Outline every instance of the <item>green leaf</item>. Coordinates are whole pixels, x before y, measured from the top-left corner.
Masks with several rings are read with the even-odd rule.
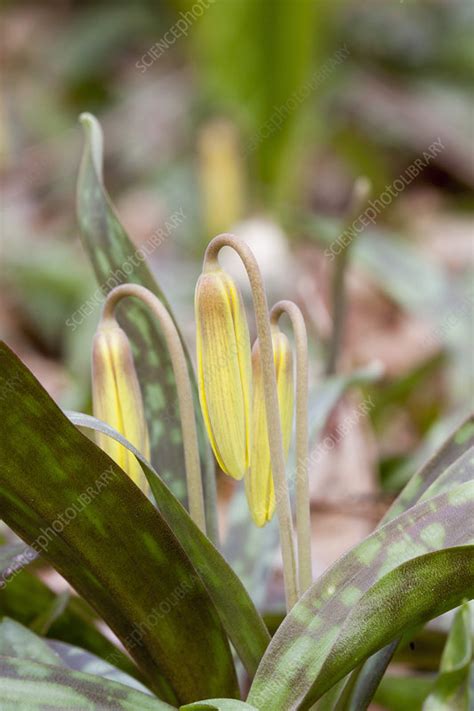
[[[0,656],[17,657],[21,658],[53,665],[62,666],[61,658],[48,646],[47,642],[20,624],[13,620],[6,618],[0,624]]]
[[[80,671],[95,675],[130,686],[147,694],[151,693],[135,679],[97,657],[77,647],[57,641],[44,639],[19,623],[7,618],[0,625],[0,656],[6,656],[48,664],[66,667],[76,671]]]
[[[210,699],[208,700],[200,701],[180,707],[180,711],[259,711],[255,707],[245,702],[227,699]]]
[[[142,684],[133,677],[125,673],[116,667],[87,651],[75,646],[54,640],[47,640],[47,644],[52,651],[56,653],[65,666],[75,671],[80,671],[124,684],[145,693],[150,694],[149,690]]]
[[[65,610],[52,624],[48,631],[47,636],[70,643],[83,648],[103,658],[113,659],[116,666],[128,674],[142,680],[144,679],[137,668],[129,658],[109,641],[104,635],[95,628],[90,613],[83,600],[72,596]],[[55,605],[56,595],[41,581],[27,571],[23,570],[8,582],[0,591],[0,617],[5,616],[11,617],[25,625],[34,625],[37,619],[47,610],[51,609]]]
[[[52,665],[2,656],[0,660],[0,686],[2,694],[2,711],[16,711],[21,708],[30,711],[40,711],[45,708],[78,711],[95,711],[99,709],[103,711],[172,711],[175,707],[118,683],[87,674]]]
[[[283,708],[292,708],[311,692],[309,698],[314,701],[349,671],[384,644],[390,642],[398,631],[397,622],[402,618],[398,610],[397,593],[397,575],[393,579],[393,601],[386,600],[379,633],[383,644],[371,646],[365,625],[376,610],[360,612],[367,595],[392,572],[412,559],[421,561],[429,551],[472,543],[474,539],[474,519],[473,515],[474,483],[461,484],[450,492],[421,503],[376,531],[341,558],[316,582],[295,606],[277,631],[262,661],[252,686],[249,701],[264,709],[268,708],[269,695]],[[443,604],[449,594],[444,595],[444,600],[433,599],[433,592],[428,591],[422,600],[416,586],[426,583],[417,577],[415,586],[405,579],[405,588],[414,591],[410,599],[405,602],[415,622],[417,606]],[[347,636],[348,620],[351,621],[352,633],[360,636],[351,650],[351,666],[344,668],[344,651],[339,649],[339,641]],[[465,578],[458,583],[465,586],[464,595],[468,595],[471,588],[470,571],[466,569]],[[458,562],[463,570],[471,561],[472,549],[464,549],[466,559]],[[435,589],[435,577],[439,571],[433,562],[433,571],[427,571]],[[397,607],[395,618],[386,611]],[[326,670],[330,665],[332,669],[330,678]],[[353,614],[354,609],[360,610],[357,618]],[[458,571],[455,578],[463,575]]]
[[[473,658],[473,644],[471,628],[471,618],[469,605],[465,603],[460,607],[455,616],[442,657],[439,675],[431,692],[423,705],[423,711],[471,711],[474,700],[470,683],[470,677]]]
[[[474,545],[444,549],[410,559],[381,578],[362,597],[347,615],[330,653],[326,658],[314,684],[306,696],[303,708],[307,708],[306,704],[319,698],[339,680],[364,659],[409,628],[426,622],[457,606],[464,596],[474,597]],[[286,698],[282,709],[296,708],[294,695],[285,694]],[[305,652],[310,640],[304,634],[299,648]],[[307,666],[301,665],[301,659],[298,667],[301,675],[302,669],[309,671]],[[300,693],[307,683],[307,679],[300,685]],[[251,693],[249,700],[255,702],[255,694]],[[278,693],[274,698],[284,701]],[[262,710],[270,707],[261,705]],[[285,661],[290,662],[287,654]]]
[[[166,343],[156,322],[146,307],[136,299],[129,299],[119,305],[118,318],[130,339],[142,391],[147,422],[149,430],[152,461],[175,495],[185,504],[186,500],[185,468],[180,423],[177,414],[177,395],[175,379]],[[82,114],[81,121],[85,130],[85,143],[78,183],[77,200],[78,219],[84,245],[91,259],[101,291],[105,294],[120,283],[132,282],[146,287],[158,296],[172,315],[170,306],[142,258],[143,254],[131,242],[119,220],[104,186],[102,173],[103,153],[103,140],[101,128],[96,118],[90,114]],[[217,540],[215,470],[203,424],[191,362],[188,357],[189,373],[194,385],[196,418],[200,446],[208,532],[211,538]],[[147,244],[147,249],[157,246]]]
[[[390,508],[383,519],[384,523],[410,508],[414,504],[434,485],[438,482],[441,476],[453,483],[472,479],[474,475],[474,462],[472,458],[474,454],[474,415],[470,415],[423,467],[412,477]],[[461,467],[459,462],[466,465]]]
[[[192,562],[216,607],[222,623],[232,643],[250,675],[253,676],[270,640],[268,632],[263,621],[241,581],[219,552],[194,523],[186,511],[135,447],[110,426],[93,417],[79,413],[67,413],[72,422],[80,427],[102,432],[117,440],[134,453],[143,468],[160,511],[178,539]]]
[[[0,499],[4,521],[32,547],[41,549],[43,555],[97,611],[117,635],[159,694],[182,703],[218,694],[231,697],[239,696],[228,642],[214,607],[200,578],[165,520],[123,471],[106,455],[71,424],[28,370],[6,346],[1,345],[0,356],[4,378],[17,383],[14,391],[0,401],[0,448],[2,463],[0,474]],[[184,663],[187,671],[186,676],[180,672]]]
[[[412,478],[386,513],[380,525],[392,519],[415,504],[419,500],[423,500],[447,491],[456,484],[471,481],[474,477],[474,416],[470,416],[462,424],[447,440],[444,444]],[[381,650],[361,668],[353,672],[350,693],[344,692],[347,697],[343,707],[347,711],[354,711],[358,708],[368,705],[398,645],[398,641],[393,641],[389,649]]]

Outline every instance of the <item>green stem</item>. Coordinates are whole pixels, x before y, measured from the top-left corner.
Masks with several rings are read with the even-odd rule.
[[[298,575],[300,596],[312,585],[311,541],[311,529],[308,464],[308,359],[307,333],[304,318],[298,306],[289,300],[284,300],[275,304],[272,309],[270,315],[271,324],[277,324],[281,315],[286,314],[290,319],[294,336],[296,353],[296,480],[295,484],[296,494],[296,525],[298,561]]]
[[[329,376],[335,374],[343,335],[346,305],[346,299],[345,278],[350,248],[355,235],[350,234],[351,238],[346,246],[342,249],[336,257],[335,269],[332,282],[332,300],[333,326],[329,346],[325,374]],[[360,178],[355,181],[348,209],[345,216],[343,233],[351,227],[354,220],[358,215],[370,192],[370,182],[365,178]]]
[[[114,310],[117,304],[122,298],[135,297],[139,299],[148,306],[159,322],[169,351],[176,383],[182,433],[190,516],[202,531],[206,532],[204,501],[199,452],[192,390],[184,350],[174,322],[166,308],[154,294],[146,288],[136,284],[123,284],[113,289],[107,296],[103,311],[103,318],[114,318]]]
[[[245,242],[230,234],[221,234],[213,239],[208,246],[204,259],[204,270],[216,268],[220,249],[225,246],[231,247],[239,256],[246,270],[251,287],[262,363],[264,391],[269,444],[275,490],[277,515],[279,524],[287,609],[291,609],[298,599],[298,590],[293,539],[293,530],[290,501],[285,470],[285,464],[273,353],[273,349],[267,301],[262,278],[257,262],[252,252]]]

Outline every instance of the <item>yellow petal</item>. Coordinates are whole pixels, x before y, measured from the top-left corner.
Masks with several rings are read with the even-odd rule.
[[[93,405],[94,415],[116,429],[138,449],[145,457],[149,458],[149,441],[140,388],[134,365],[129,341],[124,331],[113,320],[100,324],[93,343],[92,364]],[[132,453],[110,437],[97,432],[96,437],[97,443],[130,477],[144,492],[148,493],[148,484],[142,469]]]
[[[219,464],[224,472],[240,480],[248,469],[250,452],[251,375],[251,360],[248,327],[240,295],[232,279],[220,269],[202,273],[197,283],[195,299],[197,334],[197,359],[199,392],[202,411],[210,442]]]
[[[257,340],[252,351],[253,383],[252,425],[253,439],[251,451],[250,470],[245,478],[246,491],[248,503],[253,519],[257,526],[263,526],[272,518],[275,508],[275,496],[268,439],[262,368],[259,345]],[[281,331],[273,330],[272,335],[275,367],[284,452],[287,458],[292,433],[294,394],[292,353],[290,344],[286,336]]]

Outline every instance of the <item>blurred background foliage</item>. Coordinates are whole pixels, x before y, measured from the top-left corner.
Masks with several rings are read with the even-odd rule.
[[[149,261],[193,343],[192,296],[204,246],[217,231],[236,231],[250,241],[263,268],[272,298],[292,297],[304,308],[311,337],[313,397],[317,398],[331,326],[331,279],[334,265],[323,252],[341,232],[353,179],[368,176],[375,198],[438,138],[445,148],[354,242],[347,277],[347,315],[339,371],[343,373],[379,361],[384,375],[348,395],[335,410],[326,432],[330,432],[367,396],[374,402],[367,422],[359,423],[314,472],[314,507],[323,507],[322,490],[332,492],[339,514],[357,520],[348,537],[357,538],[380,514],[379,502],[400,488],[414,469],[466,413],[473,396],[473,135],[474,5],[468,0],[168,0],[124,2],[3,2],[5,36],[1,52],[5,70],[0,113],[0,147],[2,159],[2,336],[11,344],[63,406],[90,409],[89,366],[90,343],[99,312],[97,305],[72,328],[66,323],[97,289],[79,242],[73,201],[82,140],[76,116],[90,110],[100,117],[106,140],[106,183],[130,236],[138,247],[160,228],[166,237]],[[350,502],[341,503],[338,477],[355,481]],[[179,209],[185,218],[170,229],[167,221]],[[185,17],[192,17],[184,30],[169,34]]]

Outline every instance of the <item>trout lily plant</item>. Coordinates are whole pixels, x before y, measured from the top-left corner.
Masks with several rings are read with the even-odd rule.
[[[474,590],[474,418],[466,420],[402,491],[376,529],[315,580],[312,575],[308,480],[308,437],[320,429],[340,394],[351,385],[373,376],[367,370],[347,377],[335,376],[317,386],[316,398],[323,403],[317,424],[308,420],[308,355],[304,321],[296,304],[282,300],[269,309],[258,265],[247,244],[227,233],[210,241],[195,292],[196,374],[167,300],[155,282],[140,251],[134,251],[105,190],[102,175],[102,135],[98,122],[88,113],[81,118],[86,138],[78,185],[78,216],[83,240],[106,298],[92,351],[93,416],[61,410],[6,344],[1,344],[1,436],[0,505],[3,522],[24,542],[2,545],[0,556],[0,709],[150,710],[203,709],[222,711],[361,710],[394,688],[406,693],[414,677],[392,677],[386,671],[392,658],[408,661],[408,644],[422,638],[424,623],[458,607],[443,650],[408,703],[387,708],[472,709],[472,651],[469,606]],[[231,247],[243,262],[251,286],[257,338],[251,343],[244,304],[234,281],[218,264],[222,247]],[[278,547],[282,554],[286,609],[270,616],[265,608],[264,577]],[[226,541],[218,541],[215,478],[216,463],[225,474],[239,481],[230,510]],[[78,594],[56,594],[34,571],[40,559],[54,567]],[[295,465],[286,462],[293,439]],[[284,322],[291,325],[290,338],[281,329]]]

